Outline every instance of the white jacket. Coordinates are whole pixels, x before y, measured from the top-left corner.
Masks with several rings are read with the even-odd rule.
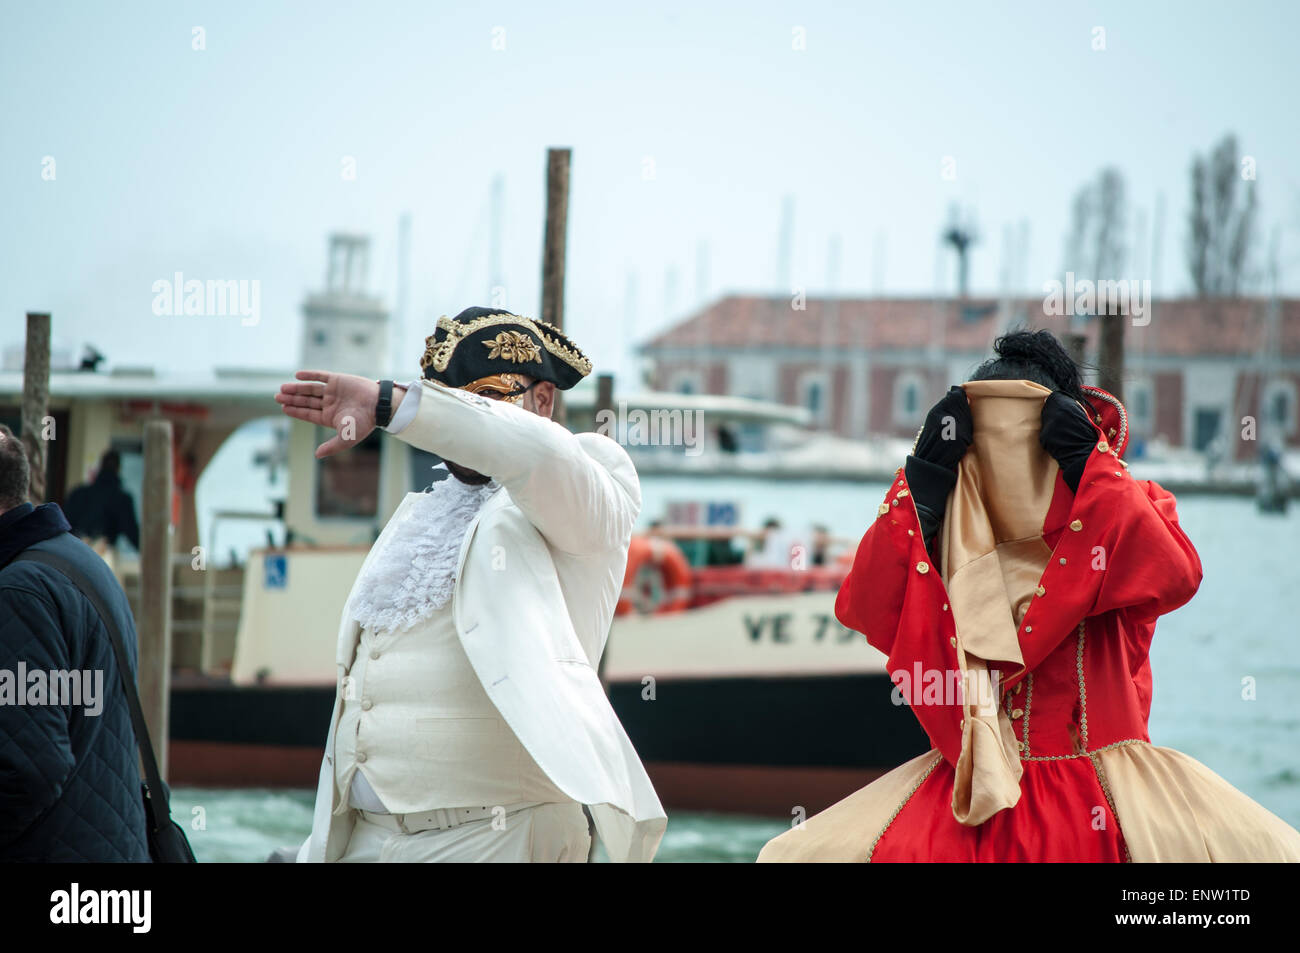
[[[590,808],[599,836],[613,861],[651,861],[666,826],[666,814],[595,673],[621,590],[631,532],[640,508],[639,480],[629,456],[614,440],[594,433],[573,434],[558,424],[519,408],[425,381],[405,397],[419,402],[415,417],[395,434],[400,440],[495,478],[503,487],[486,501],[467,531],[460,552],[452,609],[460,641],[485,691],[535,761],[562,791]],[[299,850],[298,861],[335,861],[345,851],[353,822],[350,810],[334,816],[341,795],[334,781],[334,737],[341,711],[341,695],[337,694],[316,797],[312,834]],[[340,686],[355,656],[360,627],[345,613],[340,625],[336,658]],[[387,527],[366,558],[368,564],[386,543]]]

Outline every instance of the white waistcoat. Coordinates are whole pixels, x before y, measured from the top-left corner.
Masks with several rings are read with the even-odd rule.
[[[571,800],[548,779],[500,715],[480,683],[460,643],[449,603],[418,624],[399,632],[362,631],[355,658],[343,691],[343,706],[335,741],[335,778],[340,792],[349,792],[355,770],[360,770],[388,811],[401,814],[456,807],[486,807],[527,802],[559,802]],[[336,811],[348,810],[343,798]]]

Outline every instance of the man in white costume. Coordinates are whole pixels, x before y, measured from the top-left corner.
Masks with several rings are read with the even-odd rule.
[[[567,389],[591,371],[591,363],[560,330],[539,321],[497,310],[470,308],[453,319],[441,318],[421,360],[424,379],[404,386],[324,371],[303,371],[275,397],[287,415],[339,431],[316,451],[319,458],[352,447],[378,426],[411,445],[442,456],[451,476],[403,499],[364,562],[342,614],[336,657],[339,685],[322,767],[311,834],[298,853],[299,862],[418,861],[586,861],[590,842],[586,806],[612,861],[651,861],[666,826],[665,813],[595,674],[622,585],[630,537],[640,506],[639,480],[625,450],[604,435],[571,432],[550,419],[556,388]]]

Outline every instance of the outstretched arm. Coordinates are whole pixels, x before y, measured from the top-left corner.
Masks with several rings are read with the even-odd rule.
[[[394,388],[394,421],[411,416],[406,401],[416,401],[414,418],[394,433],[399,439],[496,479],[509,490],[512,499],[554,547],[573,554],[591,554],[626,545],[640,508],[640,488],[633,465],[621,447],[606,438],[591,436],[586,445],[562,426],[527,410],[428,382],[420,382],[416,391]],[[316,449],[320,458],[356,444],[375,429],[374,410],[379,391],[378,384],[362,377],[304,370],[296,375],[303,383],[283,385],[276,398],[287,415],[336,430],[336,435]]]

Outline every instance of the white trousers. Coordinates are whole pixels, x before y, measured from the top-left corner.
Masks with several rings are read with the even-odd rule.
[[[368,821],[360,811],[354,811],[355,825],[347,847],[339,863],[387,862],[408,863],[446,863],[469,862],[527,863],[586,862],[590,845],[588,822],[580,804],[568,802],[542,804],[500,817],[472,821],[449,829],[401,833]]]

